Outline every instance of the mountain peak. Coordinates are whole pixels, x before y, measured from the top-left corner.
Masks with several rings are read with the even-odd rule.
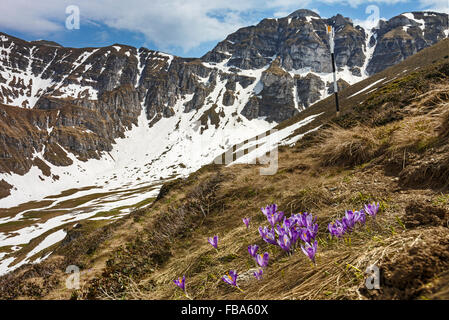
[[[319,18],[321,18],[317,13],[311,10],[305,9],[299,9],[287,16],[290,18],[301,18],[311,16]]]

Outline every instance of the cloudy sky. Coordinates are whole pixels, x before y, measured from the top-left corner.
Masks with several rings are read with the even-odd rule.
[[[338,13],[350,17],[358,23],[367,20],[373,12],[366,9],[371,5],[378,5],[380,16],[387,19],[404,12],[424,10],[432,10],[449,13],[449,0],[420,0],[416,1],[402,0],[274,0],[128,0],[42,0],[38,1],[20,0],[2,0],[0,15],[0,31],[28,40],[46,39],[55,41],[63,45],[72,47],[103,46],[118,43],[159,50],[182,56],[197,57],[201,56],[213,47],[216,43],[241,27],[256,24],[263,18],[283,17],[298,9],[305,8],[316,11],[323,17],[330,17]],[[68,19],[69,27],[76,26],[72,18],[78,7],[80,15],[79,29],[69,29],[65,26]]]

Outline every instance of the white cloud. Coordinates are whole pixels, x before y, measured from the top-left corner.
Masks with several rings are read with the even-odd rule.
[[[426,10],[436,11],[441,12],[448,13],[449,15],[449,0],[420,0],[421,7]]]
[[[35,36],[44,37],[64,30],[66,17],[65,8],[69,5],[78,5],[81,13],[81,27],[97,23],[120,30],[125,30],[142,34],[148,42],[153,42],[161,49],[168,50],[177,46],[187,51],[207,42],[221,40],[241,27],[257,23],[259,19],[251,18],[257,16],[257,12],[274,12],[276,17],[281,17],[287,15],[295,10],[313,5],[317,6],[321,3],[356,7],[363,4],[378,3],[385,3],[394,4],[408,0],[257,0],[128,0],[124,1],[116,0],[44,0],[40,1],[18,0],[2,0],[2,9],[0,13],[0,29],[14,30],[31,34]],[[427,7],[436,6],[442,7],[447,0],[421,0],[422,5]]]
[[[129,0],[125,1],[107,0],[49,0],[32,2],[28,0],[2,0],[2,9],[0,13],[0,28],[10,29],[28,33],[37,36],[44,36],[64,29],[64,22],[66,18],[65,9],[68,5],[79,5],[81,16],[81,26],[98,22],[112,28],[140,33],[144,35],[147,41],[151,41],[161,48],[167,48],[175,46],[188,50],[208,41],[214,41],[222,39],[239,28],[258,21],[248,21],[248,12],[277,8],[289,11],[307,4],[309,0],[302,1],[294,0],[262,0],[192,0],[188,1],[180,0]]]
[[[277,11],[276,12],[275,11],[273,15],[275,18],[279,18],[287,16],[292,12],[284,11]]]

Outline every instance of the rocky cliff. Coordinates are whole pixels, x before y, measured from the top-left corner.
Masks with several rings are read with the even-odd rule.
[[[262,132],[291,117],[332,93],[331,82],[332,78],[326,25],[333,25],[336,31],[336,61],[339,71],[339,86],[343,87],[361,80],[392,65],[448,36],[448,18],[446,14],[427,12],[406,13],[380,23],[378,29],[366,30],[339,14],[326,20],[310,10],[298,10],[286,17],[278,19],[264,19],[259,24],[240,29],[226,38],[200,59],[186,59],[143,48],[139,49],[119,44],[102,48],[66,48],[50,41],[27,42],[0,32],[0,173],[25,174],[34,165],[41,169],[43,178],[59,179],[46,167],[71,165],[76,160],[99,159],[112,150],[116,139],[125,137],[127,132],[138,123],[139,116],[144,113],[149,127],[153,127],[164,119],[173,119],[173,130],[155,142],[151,136],[147,137],[149,143],[165,145],[147,163],[160,162],[164,155],[171,152],[170,165],[176,165],[178,157],[173,146],[181,144],[186,145],[208,131],[208,152],[212,153],[244,138],[243,133]],[[183,138],[173,136],[175,130],[194,130]],[[215,139],[210,128],[219,130],[226,139]],[[11,181],[0,175],[3,186],[11,186]]]

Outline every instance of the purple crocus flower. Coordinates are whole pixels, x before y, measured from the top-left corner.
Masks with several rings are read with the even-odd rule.
[[[338,220],[336,220],[334,224],[330,223],[329,222],[328,229],[331,235],[337,237],[337,238],[341,238],[344,234],[346,231],[346,230],[343,224]]]
[[[307,255],[312,262],[315,263],[315,257],[317,250],[317,243],[316,239],[312,246],[306,242],[305,247],[301,245],[301,248],[305,255]]]
[[[296,220],[293,216],[289,218],[284,217],[283,223],[282,224],[285,229],[290,229],[296,224]]]
[[[185,275],[181,278],[181,277],[177,278],[179,279],[173,280],[176,285],[185,292]]]
[[[284,235],[280,236],[278,241],[277,242],[278,245],[285,251],[290,251],[291,243],[292,245],[291,240],[287,234],[282,234]]]
[[[213,238],[208,238],[208,241],[216,250],[218,246],[218,236],[214,236]]]
[[[315,223],[317,217],[313,218],[312,214],[305,212],[303,213],[299,213],[296,217],[297,224],[301,227],[305,227],[312,226],[313,223]]]
[[[269,205],[266,207],[261,209],[263,213],[267,218],[270,224],[274,227],[276,223],[281,222],[284,215],[284,213],[282,212],[278,212],[277,209],[277,205],[275,204],[271,204],[273,205]]]
[[[355,211],[354,213],[355,217],[354,219],[356,223],[360,223],[360,224],[364,225],[366,221],[366,215],[364,209],[359,210],[361,211]]]
[[[287,234],[289,233],[289,229],[284,226],[282,226],[278,224],[274,230],[278,236],[282,236],[283,234]]]
[[[371,217],[375,218],[378,212],[379,208],[379,203],[371,203],[373,204],[368,204],[364,206],[364,208],[365,212],[371,216]]]
[[[299,234],[300,239],[304,242],[306,243],[310,243],[314,238],[312,233],[308,228],[303,228]]]
[[[268,252],[266,252],[262,255],[263,254],[256,255],[256,260],[260,267],[264,268],[265,267],[268,265],[269,256]]]
[[[353,229],[355,225],[355,215],[353,211],[349,210],[350,211],[345,211],[345,215],[342,219],[341,221],[345,228],[349,230]]]
[[[282,221],[283,215],[284,217],[284,212],[276,212],[272,214],[268,214],[267,217],[268,222],[274,227],[278,222]]]
[[[307,227],[308,232],[309,231],[312,238],[315,239],[318,233],[318,224],[316,223],[314,224],[312,224]]]
[[[290,230],[290,235],[292,244],[295,244],[300,236],[300,230],[298,230],[294,227],[293,226]]]
[[[267,227],[261,228],[263,227],[259,227],[259,232],[261,236],[264,241],[270,244],[277,245],[274,228],[273,227],[270,231]]]
[[[268,217],[268,215],[272,215],[277,212],[277,205],[275,204],[271,204],[273,205],[269,205],[265,208],[261,208],[262,211],[264,215]]]
[[[258,245],[252,245],[248,246],[248,251],[250,255],[254,258],[256,257],[256,252],[258,251],[259,247]]]
[[[244,224],[245,224],[247,229],[248,229],[250,221],[250,218],[244,218],[242,219]]]
[[[234,270],[230,270],[228,274],[224,275],[222,278],[223,281],[235,287],[237,287],[237,279],[238,275],[236,271]]]
[[[263,270],[261,267],[259,270],[253,273],[253,274],[256,278],[257,280],[261,280],[263,275]]]

